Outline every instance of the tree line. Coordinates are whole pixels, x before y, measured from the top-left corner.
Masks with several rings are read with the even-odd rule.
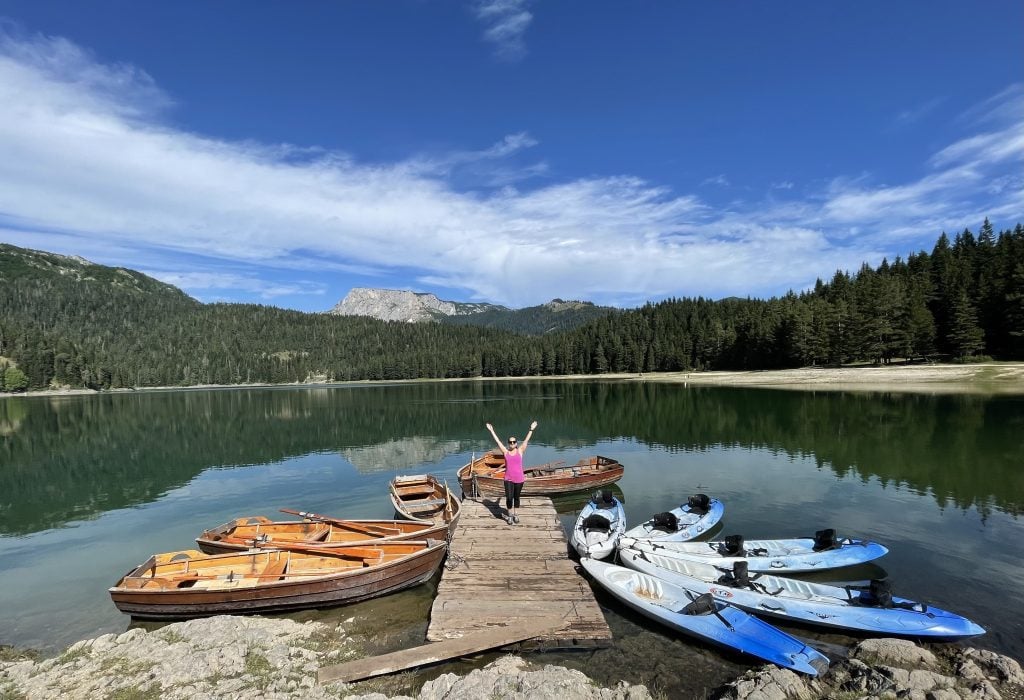
[[[412,324],[299,312],[252,304],[201,304],[175,289],[136,272],[77,263],[71,259],[0,245],[0,378],[0,390],[60,386],[95,388],[496,376],[528,376],[715,369],[767,369],[864,361],[887,363],[897,358],[1024,359],[1024,225],[996,233],[987,218],[976,236],[968,229],[950,238],[943,232],[930,253],[923,251],[853,272],[839,271],[810,290],[769,299],[671,299],[628,311],[605,314],[581,326],[536,337],[493,328],[437,323]]]

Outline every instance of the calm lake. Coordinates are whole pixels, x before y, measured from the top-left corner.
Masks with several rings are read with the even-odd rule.
[[[356,385],[335,387],[148,392],[83,396],[0,399],[0,643],[54,652],[79,639],[127,629],[130,621],[112,606],[106,588],[152,553],[191,548],[201,530],[240,516],[276,513],[283,506],[354,518],[390,518],[387,482],[396,474],[433,472],[456,486],[455,471],[475,454],[492,447],[483,424],[491,421],[500,435],[524,435],[531,419],[540,423],[526,457],[529,464],[603,454],[627,465],[620,486],[632,524],[674,506],[698,490],[718,498],[727,506],[721,534],[742,534],[748,539],[805,536],[825,527],[886,543],[891,553],[873,566],[816,580],[890,576],[897,594],[965,614],[989,631],[970,643],[1024,659],[1024,397],[934,396],[905,394],[823,393],[588,381]],[[672,681],[701,663],[698,684],[714,685],[743,670],[746,661],[680,640],[600,595],[616,639],[612,650],[545,655],[545,661],[579,667],[598,680],[625,678],[667,692],[680,689]],[[423,641],[432,590],[429,586],[347,608],[296,614],[295,619],[350,620],[346,627],[366,635],[368,651],[389,650]],[[840,654],[854,639],[809,628],[785,629]],[[569,527],[581,503],[570,499],[559,506]]]

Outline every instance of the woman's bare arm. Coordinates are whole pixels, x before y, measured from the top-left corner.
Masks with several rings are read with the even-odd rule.
[[[488,423],[487,422],[486,426],[498,447],[504,455],[505,451],[505,446],[498,437],[495,432],[492,424]]]

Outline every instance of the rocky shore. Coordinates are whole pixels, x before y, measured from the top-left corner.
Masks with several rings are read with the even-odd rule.
[[[0,657],[0,699],[96,698],[110,700],[265,698],[269,700],[359,698],[367,700],[467,700],[481,698],[527,698],[567,700],[645,700],[653,697],[646,687],[622,682],[612,688],[601,688],[579,671],[533,663],[526,658],[506,656],[461,677],[450,673],[416,686],[411,675],[352,684],[316,684],[317,668],[362,656],[360,644],[341,628],[317,622],[300,623],[286,619],[224,616],[173,624],[148,632],[140,628],[80,641],[55,658],[41,660],[6,649]],[[903,640],[873,639],[856,644],[847,659],[836,661],[824,677],[811,680],[772,666],[759,667],[711,693],[711,697],[724,700],[907,698],[918,700],[996,699],[1024,700],[1024,675],[1018,662],[992,652],[951,645],[926,648]]]

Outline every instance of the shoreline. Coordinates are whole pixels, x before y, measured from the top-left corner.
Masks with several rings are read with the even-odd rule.
[[[18,398],[126,394],[152,392],[253,389],[325,388],[351,386],[446,382],[599,381],[648,382],[706,386],[784,389],[802,391],[843,391],[1002,395],[1024,395],[1024,362],[988,362],[973,364],[911,364],[880,366],[810,367],[776,370],[728,370],[568,375],[536,375],[512,377],[430,378],[328,382],[214,384],[120,388],[105,390],[63,388],[14,393],[0,391],[0,398]]]
[[[317,676],[323,667],[365,657],[364,639],[341,626],[258,616],[218,616],[168,624],[151,632],[138,627],[76,642],[58,656],[43,659],[9,649],[0,656],[0,697],[27,698],[85,697],[163,698],[189,700],[193,697],[251,699],[272,697],[281,700],[330,700],[343,697],[383,700],[474,700],[478,698],[572,697],[582,700],[652,700],[665,695],[657,690],[657,677],[627,677],[601,684],[579,671],[543,662],[543,655],[515,653],[486,662],[491,653],[474,656],[480,664],[467,672],[465,665],[445,662],[351,684],[336,682],[321,685]],[[855,643],[844,653],[831,655],[829,670],[814,678],[760,662],[721,686],[704,686],[697,678],[687,692],[687,697],[711,697],[721,700],[756,700],[766,698],[902,697],[948,699],[1024,697],[1024,675],[1018,660],[961,644],[925,643],[876,636]]]

